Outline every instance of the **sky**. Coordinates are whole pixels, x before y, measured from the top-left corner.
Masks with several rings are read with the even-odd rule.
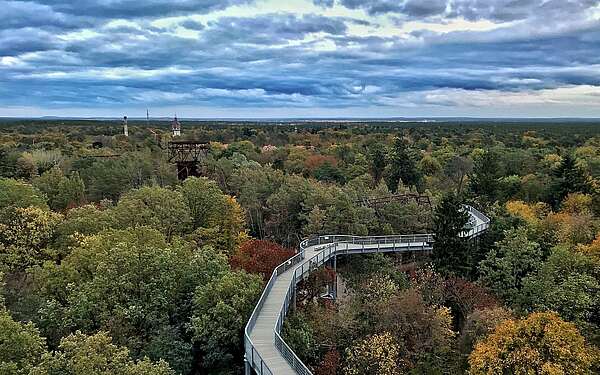
[[[600,117],[600,0],[77,0],[0,1],[0,117],[68,116],[91,117],[144,117],[148,108],[151,116],[172,116],[204,118],[381,117]]]

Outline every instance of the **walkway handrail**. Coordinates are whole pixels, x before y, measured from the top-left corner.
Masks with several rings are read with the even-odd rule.
[[[434,234],[414,234],[412,235],[375,236],[364,237],[347,235],[325,235],[303,240],[300,244],[300,251],[293,257],[278,266],[273,272],[246,326],[244,334],[245,354],[245,359],[258,374],[274,375],[256,349],[250,337],[250,332],[254,327],[259,314],[278,276],[295,267],[294,274],[291,280],[274,328],[274,345],[284,358],[297,374],[304,375],[313,375],[310,370],[281,337],[281,330],[290,305],[295,297],[297,284],[314,270],[322,265],[335,255],[348,253],[349,245],[362,245],[362,249],[365,250],[365,245],[378,245],[376,249],[368,248],[368,252],[379,252],[379,245],[386,245],[393,244],[392,248],[396,249],[396,244],[402,244],[402,248],[407,251],[423,250],[431,250],[434,239]],[[465,205],[465,209],[472,217],[476,217],[482,223],[461,233],[461,237],[470,238],[480,234],[490,226],[490,219],[475,208]],[[323,245],[317,254],[305,261],[305,252],[309,247]],[[420,247],[412,246],[419,243]],[[302,263],[298,268],[298,263]]]
[[[302,251],[293,257],[281,264],[274,270],[255,307],[245,328],[244,336],[245,352],[245,358],[255,370],[257,373],[262,374],[274,375],[258,352],[257,352],[249,334],[250,330],[254,328],[258,315],[264,304],[266,297],[270,292],[277,277],[278,276],[300,262],[304,259],[304,252]]]

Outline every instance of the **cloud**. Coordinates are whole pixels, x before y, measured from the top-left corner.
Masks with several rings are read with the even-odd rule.
[[[140,1],[138,0],[114,0],[110,1],[98,0],[80,0],[76,1],[68,0],[38,0],[28,2],[33,3],[37,3],[49,6],[56,11],[61,13],[82,16],[87,16],[99,18],[128,18],[161,17],[172,15],[191,13],[197,13],[204,14],[225,9],[232,6],[247,4],[253,2],[253,0],[147,0]]]
[[[2,21],[0,24],[0,29],[37,28],[74,29],[90,23],[86,20],[81,18],[69,16],[62,13],[56,12],[49,6],[32,2],[20,1],[8,1],[0,0],[0,9],[2,9]]]
[[[363,9],[371,15],[393,13],[405,16],[409,18],[438,17],[456,18],[460,17],[470,20],[478,20],[485,19],[500,22],[507,22],[526,19],[532,17],[546,19],[550,16],[554,18],[580,13],[596,6],[600,3],[598,0],[573,0],[569,1],[559,0],[340,0],[340,4],[351,9]]]
[[[137,7],[130,1],[85,0],[76,7],[66,0],[5,2],[0,1],[13,17],[0,26],[0,108],[89,108],[103,113],[111,108],[176,106],[212,108],[216,111],[247,108],[294,109],[319,108],[325,113],[361,113],[357,108],[368,108],[374,112],[391,113],[397,108],[407,108],[416,113],[418,108],[427,108],[436,113],[450,113],[461,108],[483,114],[483,108],[495,104],[509,106],[523,96],[522,104],[537,108],[544,105],[578,108],[577,99],[589,107],[595,102],[595,88],[600,86],[600,63],[598,59],[600,32],[600,10],[595,17],[589,9],[598,1],[470,0],[360,0],[315,1],[304,0],[291,4],[264,0],[253,5],[249,1],[147,1]],[[227,9],[235,4],[251,4],[241,8]]]

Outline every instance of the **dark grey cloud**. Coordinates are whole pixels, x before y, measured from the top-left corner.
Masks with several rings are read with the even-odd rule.
[[[471,20],[487,19],[499,22],[521,20],[531,17],[552,17],[569,16],[591,8],[599,4],[600,0],[465,0],[339,0],[340,4],[351,9],[363,9],[372,15],[391,13],[402,15],[411,18],[419,18],[436,16],[461,17]]]
[[[181,21],[180,25],[188,29],[195,30],[199,31],[204,29],[205,28],[204,24],[201,23],[193,20],[186,20],[182,22]]]
[[[334,5],[335,1],[336,0],[313,0],[313,3],[318,6],[320,6],[326,8],[330,8]]]
[[[23,28],[19,29],[0,30],[0,56],[16,56],[24,53],[31,52],[52,50],[57,47],[58,43],[53,37],[53,35],[45,31],[34,28]]]
[[[36,0],[30,2],[47,5],[56,11],[61,13],[82,16],[89,16],[99,18],[128,18],[161,17],[178,14],[193,13],[208,13],[219,10],[225,9],[231,6],[250,3],[255,0],[141,0],[114,0],[110,1],[98,0]]]
[[[0,0],[0,7],[2,14],[2,21],[0,24],[0,29],[15,29],[27,27],[32,28],[43,28],[72,29],[79,28],[91,24],[89,21],[80,17],[75,17],[54,11],[50,6],[26,1],[8,1]]]

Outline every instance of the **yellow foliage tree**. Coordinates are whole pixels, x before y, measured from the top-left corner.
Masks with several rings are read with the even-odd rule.
[[[591,374],[591,368],[595,358],[595,353],[586,343],[574,324],[563,321],[556,313],[550,312],[534,313],[521,320],[507,320],[500,324],[488,337],[477,344],[469,359],[470,375],[499,374],[528,375],[532,374],[555,375],[578,375]]]
[[[596,237],[592,242],[591,244],[587,245],[579,245],[576,249],[577,251],[589,256],[591,256],[599,260],[600,260],[600,231],[596,236]]]
[[[586,214],[591,214],[592,210],[592,196],[587,194],[575,193],[570,193],[564,200],[561,205],[561,211],[566,213],[573,214],[581,215]]]
[[[367,374],[390,375],[399,374],[398,364],[400,351],[399,345],[390,333],[386,332],[385,333],[373,335],[359,342],[346,350],[346,364],[343,370],[343,375],[362,375]]]
[[[531,225],[535,225],[539,223],[539,220],[545,216],[550,211],[550,207],[544,203],[528,204],[522,201],[510,201],[506,203],[506,208],[509,213],[513,215],[521,218]]]

